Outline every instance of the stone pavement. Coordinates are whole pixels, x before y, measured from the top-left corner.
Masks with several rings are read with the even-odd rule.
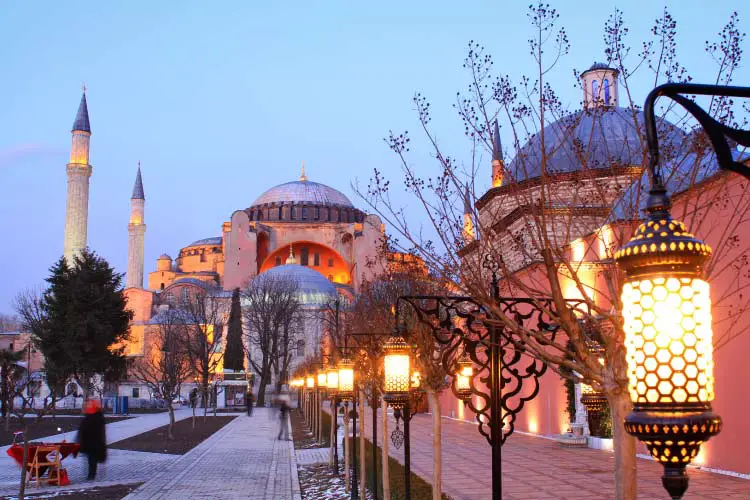
[[[126,500],[165,499],[183,500],[187,498],[202,499],[296,500],[301,499],[293,441],[276,441],[277,423],[275,408],[255,408],[253,417],[240,416],[188,453],[178,458],[169,466],[128,496]]]
[[[175,455],[109,449],[107,463],[101,464],[95,485],[135,483],[145,481],[164,468],[179,456]],[[158,413],[137,415],[133,418],[108,424],[106,428],[108,444],[168,424],[168,413]],[[10,446],[5,446],[0,449],[0,496],[17,494],[20,477],[20,467],[5,453]],[[92,483],[84,483],[87,473],[86,458],[80,454],[76,460],[69,456],[63,461],[63,465],[67,470],[73,487],[85,485],[90,487]],[[76,437],[75,431],[38,439],[42,441],[73,441]],[[175,420],[187,418],[192,414],[190,409],[181,409],[176,411]],[[31,491],[41,491],[35,486],[31,486]],[[46,487],[41,490],[51,489]]]
[[[555,499],[560,500],[608,500],[613,498],[613,473],[614,457],[611,452],[581,448],[565,448],[550,440],[514,433],[503,448],[503,500]],[[491,457],[489,444],[479,433],[475,424],[444,418],[442,422],[443,462],[443,492],[458,500],[483,500],[491,498]],[[750,499],[750,481],[691,469],[690,474],[690,486],[683,500]],[[432,470],[432,424],[430,415],[418,414],[411,420],[411,470],[431,484]],[[662,466],[652,461],[638,459],[639,500],[663,500],[667,496],[661,485]],[[391,445],[389,449],[391,455],[403,464],[403,447],[398,451]],[[371,436],[371,413],[367,407],[365,422],[366,436]],[[392,416],[389,420],[389,435],[396,426]],[[382,429],[378,427],[378,443],[382,444]]]

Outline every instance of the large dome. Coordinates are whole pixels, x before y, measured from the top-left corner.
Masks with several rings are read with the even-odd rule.
[[[290,279],[297,283],[298,287],[298,300],[304,306],[323,306],[332,302],[339,296],[335,286],[323,275],[317,271],[309,267],[296,264],[287,264],[274,267],[256,277],[255,281],[264,277],[282,279]]]
[[[353,208],[353,204],[344,194],[337,190],[323,184],[307,180],[299,180],[297,181],[289,182],[273,187],[262,194],[254,201],[253,206],[275,203],[307,203],[315,205],[331,205],[349,207]]]
[[[567,116],[545,127],[544,132],[544,140],[547,159],[547,173],[552,174],[594,169],[603,169],[615,166],[640,166],[644,164],[645,138],[643,131],[644,118],[641,112],[635,112],[635,121],[632,110],[618,107],[598,107],[580,111]],[[531,138],[520,150],[509,166],[509,172],[517,182],[541,176],[542,161],[541,132]],[[686,133],[665,120],[659,120],[658,125],[660,149],[665,157],[670,156],[670,151],[679,150],[685,142]]]

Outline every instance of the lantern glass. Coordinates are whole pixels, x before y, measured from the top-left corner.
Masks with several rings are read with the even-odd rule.
[[[317,378],[318,387],[321,388],[326,388],[327,380],[327,376],[326,372],[322,371],[318,373]]]
[[[404,353],[390,353],[385,356],[384,366],[385,378],[385,393],[408,393],[410,384],[410,358],[408,354]]]
[[[310,389],[314,388],[315,386],[315,379],[312,375],[308,375],[306,379],[307,388]]]
[[[339,386],[339,372],[332,369],[327,372],[327,376],[326,385],[328,389],[337,390]]]
[[[624,284],[622,293],[623,311],[628,367],[629,389],[632,401],[636,404],[710,403],[714,398],[713,351],[711,320],[711,304],[708,283],[697,277],[645,277]]]
[[[411,379],[411,389],[420,389],[421,387],[421,374],[418,370],[414,370],[416,371],[412,372]]]
[[[473,375],[473,367],[470,363],[468,364],[462,364],[456,376],[456,389],[460,391],[470,391],[470,382]]]
[[[338,382],[339,393],[344,396],[351,394],[353,394],[354,386],[354,376],[353,363],[346,358],[339,363]]]

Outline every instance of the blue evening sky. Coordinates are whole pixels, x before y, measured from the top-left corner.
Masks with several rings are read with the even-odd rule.
[[[410,99],[419,90],[433,101],[435,127],[444,145],[459,157],[469,149],[451,105],[468,80],[461,67],[468,40],[481,41],[494,56],[498,70],[515,77],[534,72],[526,41],[531,32],[526,18],[528,1],[275,2],[227,1],[30,2],[4,1],[0,7],[0,188],[0,312],[11,312],[11,299],[22,288],[41,285],[49,267],[62,253],[70,130],[80,98],[81,83],[86,82],[92,131],[91,162],[94,167],[89,204],[89,246],[111,261],[122,273],[126,268],[129,201],[138,159],[142,162],[146,199],[146,273],[154,269],[156,257],[165,251],[175,257],[179,248],[198,238],[217,236],[234,210],[246,208],[267,188],[297,178],[304,159],[310,179],[334,186],[364,208],[349,186],[354,178],[366,182],[375,166],[398,180],[399,165],[382,140],[390,130],[417,129]],[[554,1],[572,43],[571,52],[549,77],[568,106],[575,108],[580,99],[571,74],[603,59],[602,26],[616,2]],[[735,8],[748,28],[750,9],[743,0],[715,2],[687,0],[669,4],[681,32],[678,50],[682,60],[699,82],[710,78],[715,68],[702,49],[706,39],[713,39]],[[636,53],[664,4],[649,0],[621,1]],[[747,62],[737,75],[737,84],[750,84]],[[650,87],[645,77],[637,99],[640,103]],[[431,164],[426,151],[419,160],[426,172]]]

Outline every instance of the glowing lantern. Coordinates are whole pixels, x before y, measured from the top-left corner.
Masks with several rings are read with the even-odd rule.
[[[391,336],[383,346],[384,352],[384,398],[392,408],[402,408],[409,398],[410,380],[411,375],[410,364],[410,349],[402,336]]]
[[[673,498],[681,498],[689,485],[685,468],[698,454],[701,444],[721,431],[721,419],[711,411],[711,402],[714,398],[713,351],[709,286],[702,278],[702,266],[711,253],[710,247],[687,232],[684,224],[670,218],[668,197],[652,190],[648,220],[639,226],[631,240],[615,254],[615,259],[627,274],[622,293],[623,315],[628,366],[629,390],[635,410],[626,417],[625,427],[627,431],[645,443],[653,457],[665,466],[663,484]]]
[[[329,391],[334,392],[338,390],[339,384],[339,374],[338,370],[333,368],[329,368],[327,372],[327,376],[326,385]]]
[[[346,357],[339,362],[338,379],[338,396],[343,401],[350,401],[353,399],[354,385],[354,363]]]
[[[323,389],[327,388],[327,372],[323,370],[322,370],[318,372],[317,377],[317,382],[318,388]]]
[[[315,377],[311,375],[308,375],[306,378],[306,385],[308,389],[312,389],[315,388]]]
[[[468,401],[471,397],[472,392],[471,387],[471,381],[473,377],[473,364],[470,358],[464,353],[458,361],[458,370],[454,378],[455,382],[455,390],[457,397],[464,401]]]

